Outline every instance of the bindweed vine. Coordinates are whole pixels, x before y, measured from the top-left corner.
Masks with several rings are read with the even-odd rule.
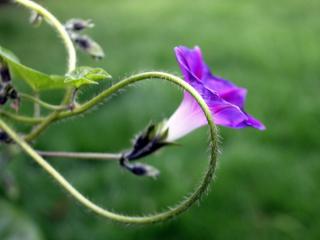
[[[59,34],[66,48],[68,55],[68,63],[67,72],[69,72],[73,71],[76,67],[76,62],[77,58],[76,55],[76,51],[73,44],[71,39],[67,31],[57,18],[46,9],[40,5],[30,0],[14,0],[12,1],[22,5],[31,10],[32,10],[32,14],[37,14],[35,15],[39,16],[48,22]]]
[[[1,87],[0,104],[3,105],[0,111],[0,141],[4,144],[16,144],[51,176],[77,201],[97,214],[114,221],[129,224],[148,224],[164,221],[176,216],[190,208],[206,192],[215,172],[218,154],[218,133],[213,118],[216,124],[233,128],[251,127],[263,130],[264,125],[244,111],[244,105],[246,90],[226,80],[212,75],[210,70],[204,62],[201,51],[198,47],[191,49],[184,47],[175,48],[176,56],[182,72],[184,79],[165,72],[146,72],[133,75],[114,84],[102,91],[96,96],[82,103],[77,102],[78,89],[90,84],[97,84],[112,77],[104,69],[80,66],[76,66],[77,59],[74,44],[94,58],[99,59],[105,56],[101,46],[90,37],[83,34],[83,30],[94,27],[92,20],[72,19],[63,24],[58,21],[55,16],[38,4],[29,0],[15,0],[15,2],[24,6],[33,12],[31,22],[35,25],[40,24],[42,19],[56,29],[63,41],[68,53],[68,67],[65,75],[49,75],[30,68],[19,62],[14,54],[0,46],[0,59]],[[146,157],[163,148],[174,143],[178,139],[204,125],[208,125],[210,138],[210,158],[207,169],[200,183],[191,194],[180,203],[166,211],[146,216],[127,216],[110,211],[97,205],[89,200],[76,189],[54,168],[44,159],[51,157],[117,161],[121,167],[137,176],[157,177],[159,170],[149,165],[138,163],[139,159]],[[128,86],[146,80],[167,81],[183,89],[184,93],[183,101],[176,111],[169,119],[157,124],[151,124],[134,140],[132,148],[120,153],[49,152],[34,149],[31,144],[54,122],[76,116],[85,112],[103,102],[116,92]],[[59,106],[43,101],[38,93],[42,90],[61,89],[66,92]],[[25,81],[33,91],[34,95],[27,93],[21,92],[13,86],[11,79],[11,72]],[[19,103],[30,100],[35,106],[33,116],[19,115]],[[16,125],[20,124],[31,125],[29,132],[18,133],[14,130]],[[4,106],[8,101],[12,101],[13,111]],[[41,110],[42,108],[47,110],[48,114],[43,116]],[[7,120],[14,122],[9,124]]]

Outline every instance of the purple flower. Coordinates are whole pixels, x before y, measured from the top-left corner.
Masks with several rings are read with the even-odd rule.
[[[199,47],[195,47],[194,49],[189,49],[183,46],[175,47],[175,53],[183,75],[186,82],[196,89],[203,98],[209,107],[211,111],[215,124],[238,129],[240,128],[251,127],[261,130],[265,129],[264,125],[256,119],[244,111],[244,105],[247,92],[246,88],[241,88],[230,82],[219,77],[213,75],[203,59],[201,51]],[[184,97],[182,102],[178,108],[168,121],[166,126],[169,130],[168,141],[173,141],[208,123],[200,107],[190,94],[184,91]]]

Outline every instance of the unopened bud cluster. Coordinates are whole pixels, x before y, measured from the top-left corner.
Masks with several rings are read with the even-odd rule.
[[[18,93],[11,83],[11,77],[9,69],[7,65],[0,59],[0,105],[2,105],[6,104],[8,100],[12,100],[14,101],[12,107],[16,109],[16,111],[19,105],[19,97]]]
[[[168,130],[164,128],[165,125],[164,122],[156,125],[152,123],[146,130],[137,136],[133,143],[132,149],[124,153],[120,161],[121,166],[128,170],[134,174],[140,176],[144,176],[155,177],[159,175],[159,171],[155,168],[149,165],[138,163],[130,163],[132,162],[152,154],[158,150],[163,147],[172,144],[166,141],[166,139],[168,134]]]
[[[102,59],[105,55],[103,50],[99,44],[90,37],[86,35],[82,34],[82,32],[86,29],[94,27],[94,23],[90,20],[76,19],[71,19],[65,23],[65,28],[74,42],[80,49],[96,59]]]
[[[85,30],[85,29],[94,27],[94,24],[91,19],[87,20],[79,19],[71,19],[65,23],[65,27],[67,31],[77,32],[80,31]]]

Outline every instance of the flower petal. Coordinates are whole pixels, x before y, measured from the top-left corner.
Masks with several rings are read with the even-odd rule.
[[[239,124],[236,128],[241,128],[250,127],[255,128],[262,131],[266,129],[266,127],[258,120],[252,116],[246,113],[246,114],[248,118],[249,119]]]
[[[169,130],[167,141],[173,141],[185,135],[202,126],[207,124],[207,120],[201,108],[193,97],[188,93],[184,91],[184,97],[182,102],[174,114],[169,119],[166,126]],[[248,120],[247,115],[238,107],[225,101],[218,96],[208,90],[204,90],[204,92],[202,92],[202,96],[207,104],[210,110],[214,120],[215,124],[225,126],[225,127],[240,128],[239,126]]]
[[[195,47],[194,49],[189,49],[185,47],[181,46],[175,48],[175,52],[177,60],[179,64],[184,77],[186,81],[190,83],[195,81],[199,81],[200,82],[203,76],[204,61],[203,60],[201,51],[199,47]]]
[[[208,67],[206,66],[207,69],[206,72],[204,79],[205,79],[204,82],[205,87],[215,92],[221,93],[232,88],[238,88],[236,85],[229,81],[217,76],[213,75]]]
[[[244,121],[249,120],[245,112],[243,112],[242,108],[235,104],[238,100],[240,103],[243,98],[240,97],[245,96],[244,91],[237,91],[232,94],[232,92],[228,97],[226,93],[226,97],[231,99],[225,99],[220,95],[209,90],[202,85],[198,83],[190,84],[195,88],[205,101],[209,107],[211,111],[214,121],[218,125],[229,127],[235,127]],[[194,100],[196,106],[200,109],[200,107]]]
[[[226,103],[218,103],[220,104],[215,104],[212,106],[209,105],[212,112],[213,112],[213,116],[215,124],[220,125],[227,127],[236,128],[242,123],[248,120],[248,118],[245,113],[240,110],[239,108],[234,105]]]
[[[176,57],[185,80],[187,82],[199,93],[209,107],[215,124],[233,128],[253,127],[263,131],[266,127],[259,121],[244,111],[244,108],[247,90],[236,85],[220,77],[214,76],[209,68],[203,60],[201,51],[199,47],[191,49],[181,46],[175,48]],[[199,127],[204,126],[207,122],[205,116],[198,104],[189,93],[185,92],[184,97],[182,102],[176,111],[167,122],[167,126],[169,129],[169,135],[168,140],[172,141],[185,135]]]
[[[247,90],[244,88],[231,88],[227,90],[226,90],[220,94],[219,94],[224,100],[237,106],[241,108],[242,110],[244,107],[245,101],[247,93]]]
[[[180,105],[167,122],[166,127],[169,130],[167,140],[170,142],[182,137],[187,134],[200,127],[207,123],[206,119],[201,109],[198,104],[189,93],[185,92],[183,100]]]
[[[179,64],[182,72],[186,81],[195,87],[195,84],[202,84],[202,88],[204,87],[213,92],[213,93],[217,93],[225,100],[242,108],[244,107],[244,105],[246,94],[246,89],[237,86],[231,82],[219,77],[212,74],[209,68],[205,63],[203,59],[201,49],[198,47],[191,49],[181,46],[175,48],[176,57]]]

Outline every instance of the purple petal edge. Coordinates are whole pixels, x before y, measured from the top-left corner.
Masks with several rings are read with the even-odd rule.
[[[255,128],[259,130],[265,130],[266,128],[261,122],[245,112],[244,107],[247,93],[247,89],[238,86],[231,82],[220,77],[214,76],[209,68],[203,60],[201,49],[197,46],[192,49],[183,46],[179,46],[174,49],[177,60],[185,80],[188,83],[199,93],[210,108],[214,122],[218,125],[238,129],[249,127]],[[189,95],[186,91],[182,102],[176,111],[168,121],[169,131],[170,138],[175,139],[187,134],[197,128],[206,124],[206,119],[200,107],[190,94]]]

